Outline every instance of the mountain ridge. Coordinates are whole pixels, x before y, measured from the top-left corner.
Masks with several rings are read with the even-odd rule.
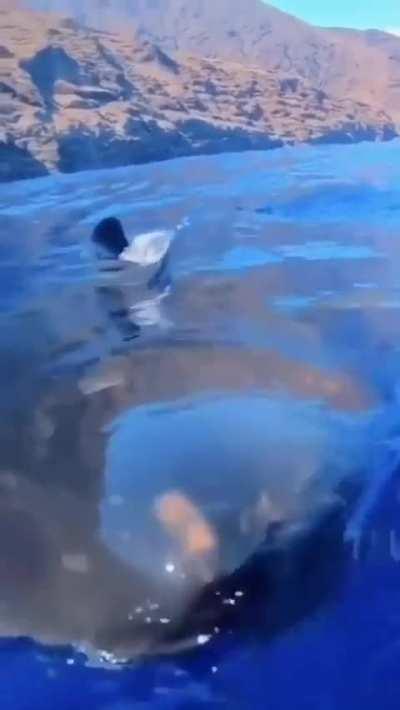
[[[136,26],[140,36],[158,45],[167,52],[180,52],[256,64],[264,68],[290,71],[298,77],[313,82],[314,86],[338,98],[352,98],[388,112],[396,123],[400,124],[400,37],[376,30],[362,31],[343,28],[322,28],[311,25],[260,0],[235,0],[233,13],[231,0],[117,0],[34,0],[25,1],[43,9],[55,8],[71,14],[87,24],[103,29],[107,26]]]
[[[346,142],[392,138],[399,134],[395,118],[381,108],[379,100],[370,102],[323,88],[323,84],[293,63],[244,61],[240,57],[204,56],[178,48],[171,52],[144,33],[143,28],[125,27],[123,32],[92,29],[59,14],[10,8],[10,2],[0,1],[0,181],[46,174],[55,170],[69,172],[86,168],[109,167],[193,154],[275,147],[300,142]],[[190,0],[195,7],[210,7],[209,0]],[[305,23],[293,19],[294,26],[313,33]],[[373,46],[383,40],[374,34],[369,40]],[[281,22],[283,14],[276,10],[271,14]],[[167,0],[184,6],[187,0]],[[136,0],[146,6],[146,0]]]

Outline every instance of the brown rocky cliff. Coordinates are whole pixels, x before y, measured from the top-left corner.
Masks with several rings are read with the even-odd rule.
[[[312,26],[259,0],[129,0],[22,0],[47,10],[56,8],[78,17],[82,22],[105,29],[129,25],[137,27],[143,37],[155,43],[169,53],[179,51],[210,57],[215,57],[277,70],[310,81],[312,85],[338,98],[351,98],[385,111],[400,125],[400,38],[383,32],[359,32],[346,30],[324,29]]]
[[[188,56],[181,52],[173,56],[142,37],[87,29],[71,20],[48,13],[2,10],[0,14],[0,179],[6,180],[43,174],[52,170],[72,171],[81,169],[122,165],[185,155],[254,148],[263,148],[300,141],[347,141],[393,137],[396,133],[391,119],[381,110],[350,98],[333,97],[306,79],[299,77],[291,68],[260,66],[225,59]]]

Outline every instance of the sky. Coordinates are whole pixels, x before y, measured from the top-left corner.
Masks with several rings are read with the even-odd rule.
[[[362,28],[374,28],[396,30],[400,35],[400,0],[269,0],[270,4],[299,17],[314,24],[325,26],[342,26]]]

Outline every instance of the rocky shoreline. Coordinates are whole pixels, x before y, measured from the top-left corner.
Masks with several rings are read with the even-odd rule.
[[[183,156],[257,149],[263,150],[295,143],[347,143],[368,140],[389,140],[398,136],[396,125],[386,113],[360,101],[334,97],[285,71],[240,64],[232,61],[184,55],[172,56],[150,42],[133,36],[89,29],[72,20],[48,13],[6,10],[0,13],[0,182],[45,175],[57,171],[65,172],[130,165]]]

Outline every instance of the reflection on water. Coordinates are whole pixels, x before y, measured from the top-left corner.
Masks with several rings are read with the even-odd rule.
[[[400,193],[392,187],[399,177],[398,144],[349,148],[283,150],[275,153],[181,160],[165,164],[32,181],[3,187],[1,199],[1,277],[2,291],[0,369],[2,379],[0,489],[0,625],[2,636],[28,636],[50,643],[66,643],[123,657],[208,643],[214,635],[250,619],[255,597],[265,605],[264,633],[277,633],[311,612],[327,591],[314,545],[335,556],[334,576],[343,551],[342,536],[351,516],[356,492],[378,494],[383,477],[398,463],[395,442],[398,369],[399,290],[397,261]],[[110,213],[123,217],[129,236],[173,233],[166,281],[151,280],[150,265],[126,264],[121,271],[103,271],[91,256],[88,239],[95,224]]]

